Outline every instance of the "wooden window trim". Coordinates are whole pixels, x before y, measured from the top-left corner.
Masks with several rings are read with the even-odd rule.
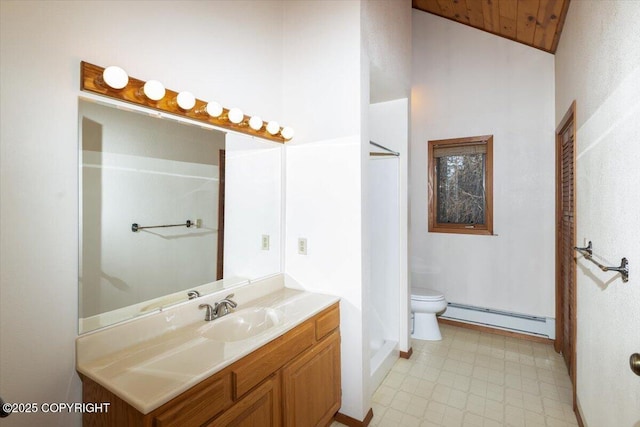
[[[493,235],[493,135],[486,135],[470,137],[428,141],[428,231],[431,232],[465,234],[480,235]],[[448,145],[463,145],[478,144],[481,143],[486,143],[485,174],[485,199],[486,203],[485,216],[485,224],[481,225],[475,225],[471,229],[468,225],[462,224],[436,223],[436,217],[437,186],[436,182],[434,148],[437,146]]]

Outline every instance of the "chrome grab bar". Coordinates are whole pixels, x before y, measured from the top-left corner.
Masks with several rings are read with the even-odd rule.
[[[572,248],[582,254],[584,258],[592,262],[597,266],[603,271],[615,271],[620,273],[622,277],[622,281],[626,283],[629,279],[629,263],[626,257],[621,258],[621,263],[619,267],[613,267],[605,266],[593,259],[593,246],[591,241],[589,241],[587,246],[583,248],[577,247]]]

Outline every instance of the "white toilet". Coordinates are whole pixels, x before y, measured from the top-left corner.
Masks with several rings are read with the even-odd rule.
[[[421,287],[413,285],[411,295],[411,309],[413,316],[413,327],[412,338],[424,340],[441,340],[442,338],[436,318],[436,314],[446,309],[447,303],[443,294],[436,290]]]

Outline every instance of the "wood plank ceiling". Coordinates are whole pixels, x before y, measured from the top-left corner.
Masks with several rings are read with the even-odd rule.
[[[449,19],[552,53],[556,51],[570,0],[412,0],[413,8],[434,14]]]

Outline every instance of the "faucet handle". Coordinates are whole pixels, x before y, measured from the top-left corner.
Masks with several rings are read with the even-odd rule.
[[[214,312],[215,314],[215,309],[209,304],[200,304],[199,307],[201,309],[206,308],[205,321],[210,321],[214,320],[215,317]]]
[[[230,299],[235,295],[233,294],[229,294],[224,298],[216,303],[214,307],[214,319],[225,315],[230,312],[230,308],[232,309],[237,307],[237,303]]]
[[[225,301],[231,308],[235,308],[237,307],[237,303],[234,301],[230,299],[234,297],[234,293],[233,293],[226,296],[223,301]]]

